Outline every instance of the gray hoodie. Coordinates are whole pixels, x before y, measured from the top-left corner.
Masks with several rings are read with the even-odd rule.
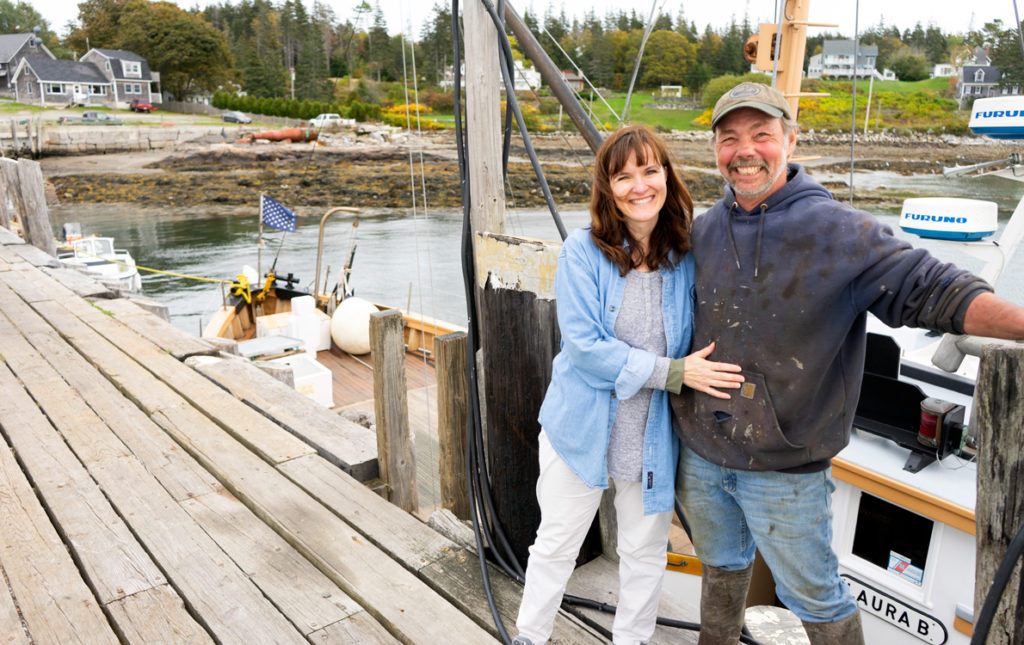
[[[694,349],[717,342],[711,360],[742,364],[747,383],[726,402],[686,388],[671,397],[677,430],[684,443],[708,461],[735,469],[810,472],[827,468],[830,459],[848,443],[860,390],[865,355],[867,310],[891,326],[921,327],[962,334],[966,307],[975,296],[992,288],[984,281],[894,237],[890,228],[867,213],[838,202],[797,164],[790,164],[788,182],[751,212],[742,210],[728,186],[724,197],[694,223],[693,250],[697,263]]]

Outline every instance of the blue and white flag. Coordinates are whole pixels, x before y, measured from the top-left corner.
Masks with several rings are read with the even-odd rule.
[[[267,225],[273,228],[290,232],[294,232],[297,218],[295,214],[287,208],[278,202],[264,195],[261,195],[260,211],[261,221]]]

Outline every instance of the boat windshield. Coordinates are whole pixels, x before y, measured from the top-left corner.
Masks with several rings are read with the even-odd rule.
[[[93,256],[98,256],[102,257],[114,255],[113,238],[93,237],[73,241],[72,244],[76,255]]]

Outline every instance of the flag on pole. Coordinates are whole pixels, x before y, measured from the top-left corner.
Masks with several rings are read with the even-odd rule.
[[[297,217],[293,212],[278,202],[264,195],[261,195],[260,210],[261,222],[273,228],[290,232],[294,232]]]

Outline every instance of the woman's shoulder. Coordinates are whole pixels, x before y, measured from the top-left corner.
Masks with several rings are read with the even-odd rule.
[[[563,242],[563,252],[585,253],[589,254],[599,250],[591,235],[591,228],[586,226],[573,230]]]

